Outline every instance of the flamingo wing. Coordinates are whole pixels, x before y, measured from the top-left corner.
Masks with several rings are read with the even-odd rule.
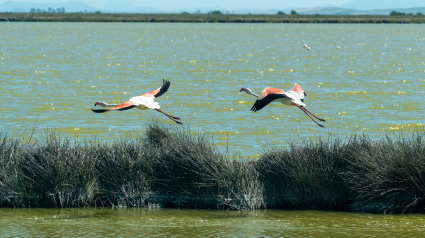
[[[259,96],[257,100],[254,104],[251,110],[255,112],[260,110],[267,105],[273,101],[280,98],[288,98],[284,91],[279,89],[267,87],[263,91]]]
[[[138,104],[134,102],[130,101],[129,101],[121,103],[117,106],[114,107],[110,110],[115,110],[122,111],[131,109],[138,106]]]
[[[139,104],[136,103],[131,101],[127,101],[122,103],[117,106],[116,106],[111,109],[91,109],[93,112],[98,113],[102,113],[114,110],[122,111],[124,110],[128,110],[132,108],[137,107]]]
[[[156,98],[161,96],[162,95],[167,91],[170,86],[170,81],[163,79],[163,85],[159,88],[158,89],[142,95],[143,97],[152,98]]]
[[[299,84],[295,83],[294,87],[290,90],[291,94],[293,94],[297,95],[299,99],[303,102],[304,97],[307,96],[303,89],[301,88]]]

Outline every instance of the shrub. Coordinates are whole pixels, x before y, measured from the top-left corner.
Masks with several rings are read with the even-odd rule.
[[[208,12],[208,14],[224,14],[220,11],[218,10],[215,10]]]

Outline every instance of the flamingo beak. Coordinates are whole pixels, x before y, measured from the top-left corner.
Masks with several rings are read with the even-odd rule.
[[[97,104],[96,102],[94,105],[94,108]]]

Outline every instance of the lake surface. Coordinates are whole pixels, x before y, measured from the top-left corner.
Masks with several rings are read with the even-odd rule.
[[[146,208],[132,209],[95,208],[49,209],[22,209],[0,208],[0,222],[3,226],[0,230],[0,237],[18,237],[33,236],[42,237],[92,237],[96,236],[105,237],[232,237],[369,237],[423,237],[425,230],[425,215],[420,214],[400,215],[383,215],[359,213],[312,211],[285,211],[273,210],[251,211],[221,211],[182,209],[150,209]]]
[[[90,110],[96,101],[119,103],[160,87],[164,78],[172,82],[168,92],[156,100],[165,112],[180,117],[194,132],[205,131],[212,133],[219,148],[240,151],[243,155],[255,157],[267,146],[285,146],[292,140],[340,135],[344,138],[359,132],[377,138],[393,132],[413,130],[424,125],[425,81],[425,32],[422,25],[336,24],[201,24],[155,23],[13,23],[2,22],[0,26],[0,99],[0,129],[15,135],[30,137],[35,127],[35,137],[41,137],[44,129],[57,129],[62,135],[86,138],[96,137],[108,141],[129,133],[136,135],[143,133],[145,124],[153,118],[172,126],[173,122],[158,112],[134,110],[96,114]],[[249,111],[256,98],[239,91],[241,87],[248,87],[258,94],[266,87],[280,88],[286,91],[292,88],[298,82],[308,95],[305,99],[307,109],[326,120],[324,129],[317,126],[299,108],[273,103],[256,113]],[[313,49],[306,51],[303,46],[304,41]]]

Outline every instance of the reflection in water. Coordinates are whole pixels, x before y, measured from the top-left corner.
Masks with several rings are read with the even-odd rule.
[[[38,129],[56,129],[64,135],[86,138],[94,136],[106,140],[113,140],[128,133],[136,135],[144,131],[145,122],[155,117],[170,125],[167,118],[150,111],[128,111],[103,115],[94,114],[90,109],[96,101],[103,100],[109,103],[118,103],[156,87],[164,78],[171,81],[171,89],[157,101],[172,115],[177,115],[195,131],[207,131],[213,133],[217,145],[242,151],[247,156],[257,155],[266,145],[283,146],[294,137],[326,137],[337,134],[347,136],[357,132],[380,138],[390,131],[412,130],[425,124],[422,107],[424,103],[425,33],[420,25],[292,24],[220,24],[80,23],[23,23],[0,23],[2,48],[0,52],[0,99],[2,103],[0,110],[1,129],[29,137],[36,125]],[[256,99],[238,91],[242,87],[248,87],[258,94],[267,86],[288,90],[298,82],[308,94],[305,100],[308,109],[327,121],[324,129],[318,127],[296,107],[284,107],[275,102],[256,114],[249,110]],[[306,51],[303,47],[303,38],[313,50]],[[335,48],[336,41],[341,49]]]
[[[135,236],[142,237],[164,236],[241,237],[342,237],[349,235],[355,237],[420,237],[425,231],[425,215],[420,214],[400,215],[382,215],[358,213],[311,211],[288,211],[272,210],[250,211],[222,211],[179,209],[149,209],[145,208],[125,209],[98,208],[50,209],[20,209],[0,208],[0,221],[2,225],[0,232],[0,237],[35,236],[49,237],[54,236],[95,236],[128,237]]]

